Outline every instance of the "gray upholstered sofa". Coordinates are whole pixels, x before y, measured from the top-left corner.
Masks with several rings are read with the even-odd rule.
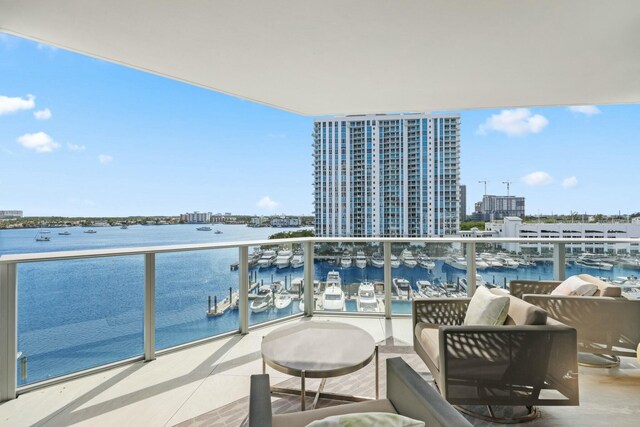
[[[595,296],[572,296],[548,295],[562,282],[556,281],[534,281],[516,280],[510,282],[510,294],[546,310],[550,317],[577,329],[578,351],[607,357],[608,361],[598,366],[613,366],[619,362],[618,356],[637,357],[637,348],[640,341],[640,300],[631,300],[621,296],[621,288],[616,285],[604,282],[589,275],[583,274],[577,276],[597,286],[598,290]],[[593,367],[590,359],[581,357],[580,360]]]
[[[411,368],[400,358],[391,358],[386,360],[387,376],[387,395],[386,399],[375,400],[341,405],[307,411],[276,415],[272,415],[269,378],[267,374],[251,376],[251,382],[249,420],[249,427],[292,427],[305,426],[313,421],[336,415],[370,412],[392,412],[411,418],[423,421],[429,426],[467,427],[472,425],[448,403]]]
[[[526,406],[530,410],[521,420],[534,418],[537,414],[532,405],[579,405],[576,340],[576,330],[548,317],[544,310],[511,296],[507,319],[504,325],[494,326],[467,326],[463,324],[470,298],[440,299],[418,299],[413,302],[414,348],[430,370],[442,395],[448,402],[458,405],[503,405]],[[503,290],[491,289],[492,294],[507,295]]]

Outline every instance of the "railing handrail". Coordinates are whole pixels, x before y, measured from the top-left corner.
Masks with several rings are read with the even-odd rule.
[[[272,239],[210,243],[186,244],[155,246],[81,250],[12,254],[0,255],[0,264],[36,262],[135,255],[142,255],[150,253],[166,253],[235,248],[268,245],[276,245],[311,242],[316,243],[382,243],[386,242],[397,243],[468,243],[472,242],[492,244],[499,243],[543,244],[561,243],[566,244],[593,243],[608,243],[617,244],[640,243],[640,238],[521,238],[457,237],[304,237],[300,238]]]

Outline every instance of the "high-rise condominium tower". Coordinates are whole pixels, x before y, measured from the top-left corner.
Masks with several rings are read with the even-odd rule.
[[[317,236],[366,237],[422,237],[452,234],[458,230],[460,202],[459,185],[460,115],[402,114],[398,115],[370,115],[339,117],[316,120],[314,124],[314,162],[315,230]]]

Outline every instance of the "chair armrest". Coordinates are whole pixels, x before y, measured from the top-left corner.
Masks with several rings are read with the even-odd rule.
[[[386,360],[387,374],[387,397],[392,403],[398,414],[422,421],[428,426],[440,426],[467,427],[472,425],[440,395],[436,389],[432,387],[400,357],[395,357]]]
[[[412,312],[413,324],[414,330],[417,323],[425,323],[443,325],[461,325],[465,317],[470,298],[436,298],[434,299],[414,299]]]
[[[521,299],[524,294],[549,294],[562,282],[558,281],[542,281],[520,280],[512,280],[509,284],[509,291],[511,295]]]
[[[258,375],[251,375],[249,409],[249,427],[271,427],[272,423],[272,416],[271,397],[269,375],[267,374],[262,374]]]

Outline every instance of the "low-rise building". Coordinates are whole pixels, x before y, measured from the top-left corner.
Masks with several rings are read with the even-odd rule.
[[[210,223],[212,216],[211,212],[202,212],[194,211],[196,212],[181,214],[180,217],[181,221],[189,223]]]
[[[273,217],[271,220],[271,227],[301,227],[301,221],[300,217],[286,216],[280,216],[278,217]]]
[[[21,210],[0,210],[0,220],[7,219],[18,219],[23,217],[23,211]]]
[[[482,201],[475,203],[475,210],[472,216],[472,221],[492,221],[505,218],[506,217],[525,217],[525,197],[509,196],[484,195]]]

